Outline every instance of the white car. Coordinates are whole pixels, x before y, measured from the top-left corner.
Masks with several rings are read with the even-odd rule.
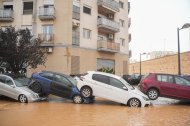
[[[100,72],[92,71],[88,71],[85,75],[80,77],[80,79],[77,79],[78,83],[77,86],[79,89],[83,97],[88,97],[95,96],[107,99],[120,103],[125,104],[131,107],[143,107],[148,106],[151,104],[147,96],[145,95],[139,90],[135,88],[126,82],[125,80],[118,76],[111,74]]]
[[[39,95],[31,90],[27,87],[28,78],[19,76],[11,76],[13,77],[6,75],[0,75],[0,95],[6,96],[16,100],[18,100],[22,103],[26,103],[35,101],[40,100]]]

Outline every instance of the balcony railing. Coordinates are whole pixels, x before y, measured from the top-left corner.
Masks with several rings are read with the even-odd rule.
[[[120,51],[120,44],[119,43],[109,42],[105,40],[99,40],[97,43],[97,48],[99,51],[103,51],[115,53]]]
[[[53,7],[44,8],[46,7],[40,7],[39,10],[39,18],[42,20],[54,20],[55,18],[55,8]]]
[[[13,21],[14,17],[13,19],[13,12],[10,8],[10,10],[4,9],[0,9],[0,21]]]
[[[130,28],[131,24],[131,18],[128,18],[128,28]]]
[[[53,46],[54,44],[54,35],[53,34],[49,34],[41,33],[43,34],[39,34],[38,36],[42,42],[41,45],[42,46]]]
[[[118,22],[114,21],[101,17],[100,19],[99,17],[97,24],[98,24],[98,28],[104,29],[112,32],[119,32],[120,29],[119,28],[120,26]]]
[[[80,32],[73,31],[72,34],[72,45],[74,45],[79,46],[80,42]]]
[[[130,2],[128,2],[128,14],[130,11]]]
[[[128,42],[130,42],[132,38],[130,33],[128,36]]]
[[[109,9],[114,12],[119,12],[119,3],[117,1],[111,0],[97,0],[98,7],[99,6],[103,8],[108,9]]]
[[[74,5],[73,6],[73,11],[72,18],[78,20],[80,20],[80,7],[78,7]]]

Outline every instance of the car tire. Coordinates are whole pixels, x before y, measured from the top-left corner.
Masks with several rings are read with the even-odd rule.
[[[79,104],[83,103],[83,99],[82,96],[78,95],[74,95],[73,97],[73,101],[75,104]]]
[[[2,69],[0,69],[0,74],[3,74],[4,72],[4,70]]]
[[[82,88],[81,91],[80,91],[83,97],[88,98],[92,96],[92,89],[90,87],[86,86]]]
[[[152,88],[148,90],[147,95],[149,98],[149,99],[154,100],[155,100],[159,97],[159,93],[157,89],[153,88]]]
[[[42,88],[39,82],[34,82],[30,87],[32,91],[36,92],[37,93],[41,93],[42,92]]]
[[[135,98],[131,98],[128,102],[128,106],[131,107],[140,107],[141,105],[141,103],[139,99]]]
[[[19,101],[22,103],[28,103],[28,101],[27,97],[23,94],[19,95]]]

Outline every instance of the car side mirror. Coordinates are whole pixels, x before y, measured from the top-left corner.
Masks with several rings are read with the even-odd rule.
[[[124,86],[123,89],[127,91],[128,91],[128,88]]]
[[[15,88],[17,86],[13,85],[10,85],[10,87]]]

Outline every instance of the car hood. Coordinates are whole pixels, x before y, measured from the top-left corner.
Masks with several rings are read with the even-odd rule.
[[[33,94],[37,94],[31,90],[27,87],[18,87],[22,90],[25,90],[23,91]]]
[[[135,94],[146,97],[147,98],[149,98],[138,89],[136,88],[133,90],[130,91],[133,92]]]

